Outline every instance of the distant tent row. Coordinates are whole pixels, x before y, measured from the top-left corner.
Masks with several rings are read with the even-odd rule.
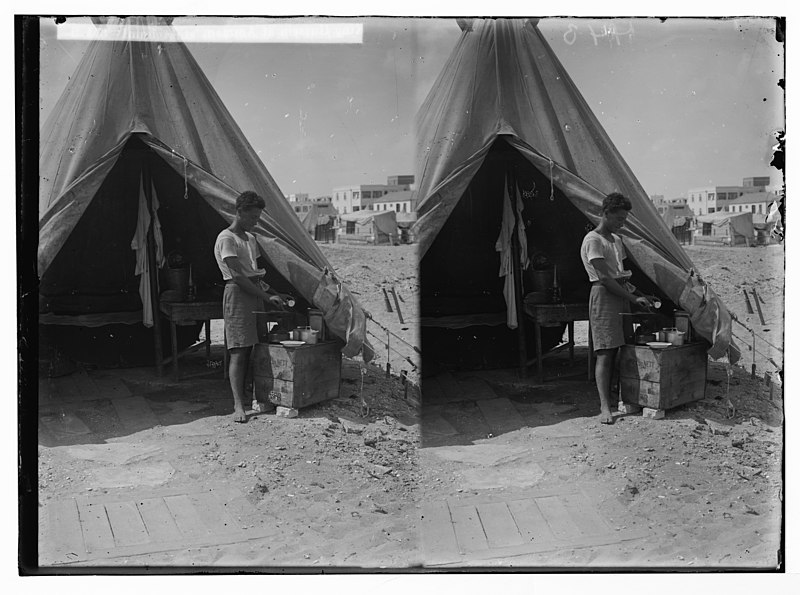
[[[340,229],[338,241],[343,242],[360,242],[378,245],[391,245],[399,242],[399,234],[397,222],[397,215],[394,210],[380,211],[371,211],[367,210],[348,214],[340,215]]]
[[[168,254],[178,250],[192,264],[191,273],[199,292],[215,290],[221,279],[213,254],[215,236],[233,220],[236,196],[243,190],[256,190],[268,203],[256,231],[273,286],[323,311],[330,330],[345,343],[344,354],[369,353],[364,313],[291,209],[277,185],[183,43],[176,41],[153,43],[142,41],[152,26],[170,30],[165,19],[136,17],[112,20],[98,32],[41,131],[38,270],[40,278],[40,323],[48,336],[76,358],[116,365],[152,362],[152,329],[146,326],[156,309],[145,284],[162,282],[154,272]],[[198,337],[197,327],[180,327],[179,343],[188,344]]]
[[[752,214],[748,212],[737,213],[717,212],[696,217],[695,222],[694,244],[701,245],[755,246],[755,234]]]
[[[622,235],[633,273],[633,283],[647,293],[662,296],[672,306],[688,311],[696,331],[711,343],[709,355],[737,360],[740,352],[731,341],[731,316],[716,295],[691,273],[692,264],[540,32],[535,19],[488,19],[462,22],[462,35],[417,116],[419,201],[415,229],[419,239],[422,341],[428,371],[440,366],[470,368],[510,364],[518,357],[515,333],[510,327],[511,313],[516,314],[520,336],[532,345],[532,333],[522,314],[521,272],[532,253],[542,252],[556,265],[564,301],[586,303],[590,287],[578,253],[584,234],[599,222],[604,195],[618,190],[630,198],[634,206]],[[555,346],[563,332],[563,326],[545,330],[542,342],[545,349]],[[508,274],[514,279],[509,291]]]

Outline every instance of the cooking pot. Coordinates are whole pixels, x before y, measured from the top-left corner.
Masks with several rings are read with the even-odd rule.
[[[297,327],[293,333],[293,339],[296,332],[297,337],[298,338],[294,340],[299,340],[303,341],[308,344],[313,344],[317,343],[318,332],[310,327]]]
[[[684,337],[685,333],[676,329],[669,329],[666,333],[666,341],[671,343],[674,345],[684,345]]]

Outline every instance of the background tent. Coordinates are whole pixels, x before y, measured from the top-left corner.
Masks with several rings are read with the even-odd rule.
[[[405,213],[401,212],[402,213],[396,213],[396,219],[398,230],[400,234],[400,243],[413,243],[415,240],[412,230],[417,220],[417,216],[416,212]]]
[[[395,211],[365,211],[341,215],[340,218],[341,226],[338,240],[351,241],[363,241],[375,244],[393,244],[399,237]]]
[[[701,244],[741,246],[752,246],[755,242],[755,233],[753,223],[753,215],[749,212],[736,213],[721,212],[703,215],[696,217],[696,228],[694,234],[694,244]]]
[[[494,248],[502,228],[504,204],[522,202],[512,216],[525,227],[529,253],[518,256],[522,266],[526,257],[541,251],[556,265],[565,301],[587,300],[589,285],[578,254],[583,235],[599,222],[604,195],[618,190],[630,198],[634,207],[623,234],[636,285],[646,292],[660,294],[689,313],[698,333],[713,343],[710,353],[714,358],[727,354],[731,345],[731,317],[718,298],[691,272],[692,262],[681,248],[532,20],[488,19],[462,24],[463,33],[417,116],[419,197],[417,230],[421,263],[421,314],[423,318],[422,340],[428,362],[440,356],[452,363],[479,365],[514,342],[506,326],[493,324],[507,311],[503,278],[499,277],[500,255]],[[466,329],[446,329],[448,319],[463,321],[471,317],[477,323]],[[561,337],[557,328],[545,341],[551,345]],[[504,184],[510,179],[509,198],[504,202]],[[733,361],[739,356],[734,347],[730,353]]]
[[[74,348],[76,338],[92,338],[95,357],[151,353],[130,337],[147,334],[136,269],[136,253],[130,246],[143,222],[140,207],[144,198],[144,213],[160,226],[164,255],[178,249],[192,264],[193,281],[201,292],[222,281],[212,254],[215,236],[233,220],[236,196],[243,190],[255,190],[268,203],[256,231],[273,284],[322,310],[332,333],[346,342],[345,354],[353,355],[363,348],[366,324],[363,312],[348,290],[336,279],[330,265],[298,220],[278,187],[183,43],[142,41],[151,27],[169,28],[164,20],[152,18],[111,19],[93,41],[41,131],[38,268],[40,279],[40,323],[55,322]],[[87,328],[95,329],[79,336],[74,333]]]
[[[337,217],[335,209],[330,204],[320,205],[314,203],[308,206],[308,211],[301,214],[301,222],[303,226],[312,238],[316,241],[321,241],[330,242],[335,240],[335,229],[334,225]]]
[[[689,229],[693,220],[694,214],[686,205],[670,205],[663,206],[662,218],[677,240],[682,245],[691,242],[691,233]]]

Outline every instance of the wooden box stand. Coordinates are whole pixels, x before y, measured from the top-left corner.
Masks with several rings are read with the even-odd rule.
[[[319,402],[338,397],[341,377],[341,355],[340,346],[337,342],[329,341],[295,347],[286,347],[280,344],[260,343],[255,346],[253,354],[254,387],[256,399],[260,402],[271,402],[276,405],[297,409]]]
[[[622,402],[661,411],[683,404],[699,400],[704,398],[707,375],[708,346],[705,341],[677,346],[671,346],[664,349],[652,349],[646,346],[625,345],[620,348],[620,397]]]

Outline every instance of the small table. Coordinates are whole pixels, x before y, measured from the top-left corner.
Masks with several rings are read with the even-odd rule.
[[[179,380],[177,337],[176,326],[181,325],[189,325],[204,321],[205,331],[205,339],[203,343],[206,349],[206,358],[210,359],[211,338],[210,333],[210,320],[215,319],[223,319],[222,303],[215,301],[196,301],[194,302],[160,302],[160,311],[170,322],[172,350],[172,360],[173,374],[175,381]],[[224,375],[227,379],[227,361],[228,357],[227,348],[225,348],[223,367],[224,367]]]
[[[588,303],[554,304],[540,304],[524,303],[524,311],[526,316],[533,320],[535,335],[538,382],[543,383],[541,333],[541,327],[567,323],[568,329],[568,341],[566,345],[569,349],[571,359],[574,359],[574,320],[589,320],[589,310]],[[590,330],[589,335],[589,353],[588,374],[590,380],[593,376],[593,348]]]

